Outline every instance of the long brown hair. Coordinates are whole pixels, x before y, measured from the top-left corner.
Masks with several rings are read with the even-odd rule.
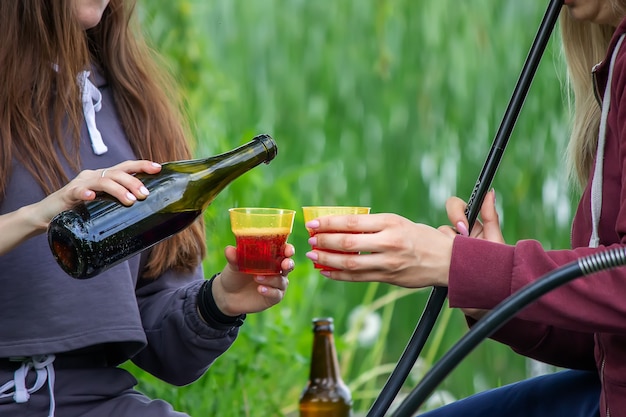
[[[81,163],[76,160],[82,116],[80,93],[76,75],[90,65],[99,67],[112,89],[116,108],[129,141],[138,158],[160,162],[190,158],[191,153],[179,102],[171,79],[157,64],[154,52],[147,46],[132,18],[135,4],[128,0],[111,0],[100,22],[96,27],[85,31],[77,20],[74,0],[0,0],[0,137],[1,141],[0,170],[0,199],[4,197],[13,158],[24,165],[48,194],[68,181],[61,164],[61,158],[67,160],[77,172]],[[191,227],[153,248],[143,276],[153,278],[169,268],[190,271],[198,265],[206,251],[204,226],[201,219]],[[69,145],[60,139],[68,128],[73,132],[73,142]],[[50,70],[55,62],[59,71]]]

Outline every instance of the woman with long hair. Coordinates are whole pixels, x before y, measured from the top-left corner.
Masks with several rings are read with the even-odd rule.
[[[214,360],[231,346],[247,313],[260,312],[282,301],[288,282],[286,275],[293,269],[293,246],[286,245],[282,276],[256,277],[237,272],[235,247],[225,248],[226,266],[210,279],[205,279],[201,262],[206,250],[204,226],[201,219],[177,235],[89,280],[78,281],[65,274],[52,258],[44,232],[52,216],[78,202],[95,198],[95,192],[106,192],[127,206],[151,196],[133,173],[158,173],[161,162],[191,158],[190,143],[172,82],[155,63],[154,53],[144,42],[134,20],[134,0],[13,0],[0,2],[0,220],[3,237],[0,247],[0,301],[3,323],[0,327],[0,415],[7,416],[139,416],[182,416],[167,403],[149,398],[135,390],[136,379],[117,365],[129,359],[158,378],[176,385],[188,384],[203,375]]]

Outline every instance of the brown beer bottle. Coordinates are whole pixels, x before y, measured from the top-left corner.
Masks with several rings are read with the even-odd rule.
[[[300,417],[348,417],[352,415],[351,409],[352,405],[351,392],[341,378],[333,334],[333,318],[315,318],[313,322],[313,331],[314,335],[309,380],[301,395],[299,403]]]
[[[62,269],[74,278],[83,279],[92,277],[169,237],[190,225],[229,183],[262,162],[269,163],[277,154],[276,144],[269,135],[258,135],[250,142],[228,152],[207,158],[163,163],[160,173],[151,175],[141,173],[136,175],[151,193],[148,197],[127,207],[105,194],[99,195],[95,200],[80,204],[55,216],[48,227],[48,239],[53,255]]]

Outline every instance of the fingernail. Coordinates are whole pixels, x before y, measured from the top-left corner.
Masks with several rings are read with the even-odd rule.
[[[268,288],[264,286],[261,286],[260,289],[261,293],[266,293],[268,292]]]
[[[293,259],[289,259],[289,269],[292,270],[295,268],[295,263]]]
[[[152,166],[157,167],[161,167],[161,164],[154,162],[152,162]]]
[[[460,235],[465,236],[469,236],[469,231],[466,225],[461,221],[460,221],[456,224],[456,228]]]
[[[129,192],[126,195],[127,199],[131,200],[132,201],[136,201],[137,199],[134,194],[133,194]]]
[[[312,251],[306,253],[306,257],[313,261],[317,261],[318,259],[318,254],[316,252]]]
[[[305,227],[314,229],[319,227],[320,226],[320,222],[317,220],[311,220],[305,224]]]
[[[493,187],[491,190],[492,194],[493,192],[494,204],[496,201],[496,195],[495,190]]]
[[[141,194],[143,194],[145,196],[149,195],[150,192],[149,191],[145,186],[141,186],[139,190]]]
[[[315,236],[308,238],[308,244],[312,246],[316,246],[317,244],[317,238]]]
[[[328,278],[329,278],[331,273],[330,272],[330,271],[329,271],[324,270],[320,271],[320,274]]]

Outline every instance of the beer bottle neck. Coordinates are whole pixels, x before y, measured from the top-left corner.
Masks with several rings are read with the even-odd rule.
[[[316,332],[314,338],[313,349],[310,373],[310,377],[311,381],[326,381],[330,383],[341,381],[341,377],[334,343],[333,334],[329,332]]]

